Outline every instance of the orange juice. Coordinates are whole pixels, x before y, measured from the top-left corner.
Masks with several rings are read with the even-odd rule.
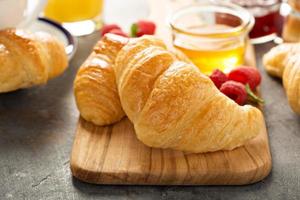
[[[231,37],[224,37],[220,36],[212,38],[200,37],[193,37],[192,40],[189,36],[182,34],[184,35],[177,35],[174,41],[174,46],[180,50],[187,55],[190,59],[202,72],[206,74],[210,74],[214,69],[219,69],[225,72],[229,72],[234,68],[244,63],[245,43],[244,39],[235,36]],[[196,31],[198,28],[202,30],[208,29],[209,31],[218,30],[222,29],[225,30],[231,27],[224,25],[220,25],[216,24],[214,25],[210,25],[205,27],[201,26],[197,27],[192,27],[188,30]]]
[[[85,1],[79,0],[48,0],[48,3],[44,11],[45,16],[60,22],[73,22],[87,20],[92,19],[100,15],[101,15],[103,8],[103,0],[83,0]]]

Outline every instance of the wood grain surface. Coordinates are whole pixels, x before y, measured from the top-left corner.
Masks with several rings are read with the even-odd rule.
[[[249,142],[245,145],[231,151],[220,151],[211,153],[199,154],[186,154],[180,151],[166,150],[147,147],[136,139],[133,127],[130,121],[126,118],[115,124],[110,126],[102,127],[96,126],[80,118],[78,124],[72,151],[70,165],[73,176],[85,182],[100,184],[130,184],[153,185],[238,185],[254,183],[261,180],[268,175],[271,169],[271,157],[269,147],[267,131],[265,126],[261,131],[257,137]],[[158,22],[158,34],[168,42],[169,38],[164,36],[169,33],[162,19],[168,15],[162,11],[167,10],[165,5],[158,6],[159,0],[153,0],[151,3],[152,11],[155,7],[160,8],[151,14],[150,18]],[[255,67],[255,55],[252,47],[250,44],[246,54],[246,63]]]

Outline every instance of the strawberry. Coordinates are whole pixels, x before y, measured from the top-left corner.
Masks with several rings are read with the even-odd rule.
[[[261,82],[261,76],[259,72],[256,68],[252,67],[242,66],[231,71],[228,75],[228,79],[231,80],[243,83],[244,85],[249,84],[250,87],[253,91],[257,89],[256,88]]]
[[[108,33],[112,30],[116,29],[121,30],[121,27],[116,24],[107,24],[106,26],[105,24],[101,30],[101,36],[103,36],[107,33]]]
[[[225,83],[228,79],[225,73],[224,74],[221,70],[217,69],[215,70],[214,70],[212,74],[209,77],[214,83],[217,88],[220,88],[221,87],[223,83]]]
[[[221,86],[220,91],[228,97],[235,101],[236,103],[240,105],[244,105],[246,103],[247,99],[247,92],[245,86],[241,83],[234,81],[227,81]]]
[[[128,35],[121,30],[119,29],[113,29],[108,32],[114,34],[119,35],[124,37],[128,37]]]
[[[154,23],[150,21],[143,20],[139,20],[139,21],[133,24],[132,23],[131,30],[131,36],[134,37],[139,37],[145,35],[154,35],[156,27],[155,23]]]

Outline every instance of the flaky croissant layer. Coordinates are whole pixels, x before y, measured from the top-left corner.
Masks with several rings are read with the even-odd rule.
[[[196,153],[223,150],[230,150],[244,144],[249,140],[255,137],[263,129],[264,123],[262,113],[256,108],[248,105],[244,106],[240,106],[224,95],[217,89],[209,78],[201,73],[195,66],[178,60],[174,55],[169,52],[161,41],[151,36],[148,36],[133,40],[123,47],[117,56],[115,69],[117,85],[122,106],[125,112],[134,125],[137,136],[142,142],[151,147],[168,148]]]
[[[269,74],[277,77],[282,78],[284,87],[288,98],[289,103],[291,107],[294,112],[300,114],[300,43],[285,43],[273,48],[264,56],[263,60],[264,66],[266,70]]]
[[[127,39],[116,35],[106,34],[95,46],[92,53],[79,69],[74,82],[74,93],[77,105],[81,115],[84,119],[100,126],[112,124],[118,121],[125,116],[120,102],[115,79],[114,66],[115,58],[120,50],[128,41]]]
[[[57,39],[48,34],[40,32],[32,34],[21,30],[13,29],[0,30],[0,93],[12,91],[22,88],[27,88],[36,85],[44,84],[50,79],[60,75],[68,67],[68,62],[64,47]]]
[[[117,122],[125,116],[124,112],[121,105],[115,78],[115,60],[120,50],[128,43],[128,39],[114,34],[106,34],[95,46],[92,53],[82,65],[77,74],[74,83],[74,92],[76,103],[82,117],[86,120],[100,126],[107,125]],[[174,50],[174,56],[183,60],[188,60],[181,54],[183,53]],[[165,45],[158,39],[157,44],[163,46]]]
[[[144,36],[140,38],[128,40],[111,34],[106,34],[96,45],[93,52],[80,69],[76,77],[74,84],[75,97],[81,116],[97,125],[108,125],[118,121],[126,114],[133,124],[138,139],[148,146],[162,148],[167,148],[196,153],[223,150],[230,150],[244,144],[249,140],[255,137],[264,127],[264,122],[262,114],[257,108],[248,105],[240,106],[220,92],[208,77],[204,75],[181,54],[175,51],[171,52],[162,41],[152,36]]]

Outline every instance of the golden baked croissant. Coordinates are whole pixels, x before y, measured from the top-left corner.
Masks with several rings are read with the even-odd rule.
[[[60,75],[65,70],[68,65],[67,57],[63,45],[49,34],[39,32],[34,34],[28,33],[21,30],[12,29],[0,30],[0,93],[7,92],[23,88],[27,88],[34,85],[38,85],[46,83],[50,79]]]
[[[140,38],[131,40],[128,44],[123,47],[116,58],[115,65],[116,80],[121,103],[124,111],[133,124],[137,137],[145,144],[152,147],[167,148],[197,153],[221,150],[230,150],[244,144],[247,141],[255,137],[264,126],[264,122],[262,114],[258,109],[249,105],[240,106],[219,91],[208,77],[204,75],[194,66],[185,62],[180,61],[169,51],[161,41],[151,36],[145,36]]]
[[[128,39],[117,35],[107,34],[96,44],[92,53],[80,68],[74,82],[74,92],[77,105],[81,115],[86,120],[92,122],[97,125],[107,125],[118,121],[125,115],[122,109],[119,98],[116,85],[114,72],[113,69],[115,58],[122,47],[127,43]]]
[[[125,114],[122,109],[116,84],[114,71],[113,69],[116,56],[121,49],[128,41],[128,39],[114,34],[106,34],[95,46],[93,51],[86,61],[83,63],[78,72],[74,84],[74,92],[77,105],[81,115],[86,120],[92,122],[97,125],[108,125],[116,122],[123,118]],[[188,60],[182,53],[172,49],[175,56],[188,62]],[[159,41],[160,45],[165,45],[160,41]]]
[[[300,114],[300,43],[285,43],[273,48],[268,53],[264,55],[263,59],[263,63],[266,70],[269,74],[283,79],[283,83],[288,99],[290,105],[293,111]]]

